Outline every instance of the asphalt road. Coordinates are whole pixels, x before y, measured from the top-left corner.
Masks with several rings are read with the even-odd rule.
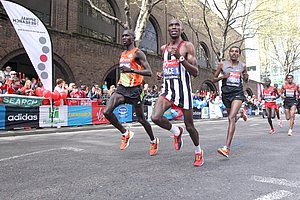
[[[217,148],[224,144],[226,136],[227,120],[225,119],[211,121],[207,120],[194,121],[200,133],[205,162],[203,166],[198,168],[193,166],[194,154],[194,148],[191,140],[185,131],[183,150],[176,152],[173,148],[171,134],[163,129],[153,126],[156,136],[160,138],[159,154],[153,157],[149,156],[149,142],[146,134],[141,126],[135,124],[130,128],[136,133],[130,145],[125,151],[119,150],[120,136],[116,129],[108,128],[102,129],[99,125],[96,130],[88,130],[35,135],[0,138],[0,200],[71,200],[110,199],[131,200],[136,199],[159,200],[199,200],[243,200],[300,199],[300,157],[298,152],[300,145],[300,137],[299,116],[298,114],[293,137],[287,137],[288,125],[284,120],[282,129],[276,128],[276,134],[270,136],[267,121],[259,117],[251,118],[246,122],[239,121],[233,142],[230,159],[226,159],[217,153]]]

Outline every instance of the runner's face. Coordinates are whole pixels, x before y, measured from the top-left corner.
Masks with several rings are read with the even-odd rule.
[[[236,61],[239,57],[240,56],[240,52],[239,48],[231,48],[229,52],[230,60]]]
[[[175,20],[172,20],[169,22],[168,29],[169,34],[171,38],[175,39],[180,37],[181,32],[182,28],[180,23],[179,21],[174,19]]]
[[[270,86],[271,82],[272,81],[267,80],[266,82],[265,80],[265,85],[268,86]]]
[[[125,30],[122,35],[122,41],[125,46],[128,46],[132,44],[133,42],[133,35],[127,30]]]
[[[291,84],[292,82],[293,84],[293,77],[292,76],[288,76],[287,78],[287,82]]]

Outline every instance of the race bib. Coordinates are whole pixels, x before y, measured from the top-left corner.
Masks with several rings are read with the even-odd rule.
[[[295,93],[294,90],[286,89],[286,97],[294,97]]]
[[[169,61],[164,61],[163,68],[163,72],[165,79],[179,79],[180,75],[179,65],[180,65],[178,60],[167,60]]]
[[[265,95],[264,98],[266,102],[274,102],[275,98],[275,96],[271,95]]]
[[[129,68],[130,68],[130,62],[121,62],[120,61],[119,66],[125,66]]]
[[[239,87],[238,86],[240,85],[241,77],[240,72],[230,72],[230,76],[227,78],[226,85],[231,86]]]

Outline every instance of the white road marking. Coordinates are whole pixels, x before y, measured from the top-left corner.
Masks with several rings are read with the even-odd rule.
[[[268,183],[278,185],[286,186],[296,188],[300,188],[300,181],[290,181],[285,179],[281,179],[269,177],[256,176],[252,176],[251,179],[252,180],[259,182],[266,183]]]
[[[248,126],[252,127],[255,126],[259,126],[259,124],[251,124]]]
[[[29,153],[25,154],[18,155],[0,159],[0,162],[10,160],[19,158],[27,156],[36,155],[34,154],[39,154],[52,151],[61,150],[65,150],[77,152],[85,150],[83,149],[71,147],[62,147],[60,148],[56,148],[50,149],[39,151]]]
[[[279,190],[274,192],[273,192],[260,197],[254,200],[278,200],[292,195],[294,194],[288,191],[283,190]]]

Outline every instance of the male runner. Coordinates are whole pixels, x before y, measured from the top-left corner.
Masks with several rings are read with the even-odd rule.
[[[274,134],[275,132],[275,130],[273,126],[272,119],[276,118],[275,117],[275,110],[277,106],[276,103],[276,97],[277,99],[279,95],[278,94],[277,89],[271,86],[271,81],[268,77],[265,81],[263,92],[263,100],[265,100],[265,104],[268,121],[269,124],[271,129],[270,130],[270,134]]]
[[[193,119],[192,90],[191,85],[191,75],[195,77],[198,75],[198,69],[195,54],[195,49],[192,43],[181,40],[182,25],[180,21],[176,19],[171,19],[168,26],[168,31],[171,39],[169,43],[162,46],[161,51],[163,58],[163,86],[161,96],[159,96],[155,104],[152,115],[152,121],[159,126],[169,131],[174,134],[174,146],[175,150],[180,150],[183,144],[182,135],[184,130],[183,127],[179,127],[171,124],[167,118],[163,116],[164,112],[172,106],[176,106],[183,109],[184,122],[187,130],[195,146],[195,159],[194,166],[197,167],[203,165],[203,150],[200,149],[199,134],[194,126]]]
[[[154,137],[152,129],[150,123],[145,119],[144,112],[144,106],[142,96],[142,85],[144,82],[144,76],[152,76],[152,71],[144,53],[140,50],[134,46],[135,33],[131,30],[124,30],[122,37],[123,44],[125,45],[126,49],[121,55],[119,64],[119,68],[121,72],[120,77],[116,91],[112,95],[109,100],[104,111],[105,117],[109,120],[111,124],[119,130],[122,134],[122,142],[119,149],[123,150],[127,148],[131,139],[134,135],[134,132],[125,129],[119,121],[113,112],[116,107],[121,104],[126,103],[132,104],[134,106],[138,120],[142,124],[150,138],[150,156],[156,155],[158,148],[159,139]]]
[[[282,101],[280,91],[280,89],[278,89],[278,84],[274,84],[274,90],[276,90],[278,95],[278,98],[276,98],[276,106],[275,110],[277,118],[279,128],[282,128],[282,120],[280,118],[280,109],[282,105]]]
[[[218,153],[228,158],[230,153],[230,148],[234,133],[235,129],[235,125],[238,119],[237,115],[242,105],[244,98],[244,93],[243,88],[242,81],[248,81],[248,76],[246,66],[245,64],[238,60],[241,52],[240,47],[232,46],[229,50],[229,57],[231,58],[220,63],[214,76],[213,82],[216,82],[222,79],[222,85],[221,89],[222,93],[222,100],[227,109],[229,124],[227,134],[226,145],[218,149]],[[245,111],[241,110],[241,116],[246,122],[247,118]],[[219,77],[220,73],[224,74]]]
[[[297,101],[297,92],[300,93],[299,85],[298,87],[293,81],[293,75],[289,74],[286,77],[286,81],[282,87],[282,98],[284,99],[284,103],[285,113],[286,119],[290,121],[290,127],[288,131],[288,136],[292,136],[293,132],[293,128],[295,119],[296,107],[298,102]]]

